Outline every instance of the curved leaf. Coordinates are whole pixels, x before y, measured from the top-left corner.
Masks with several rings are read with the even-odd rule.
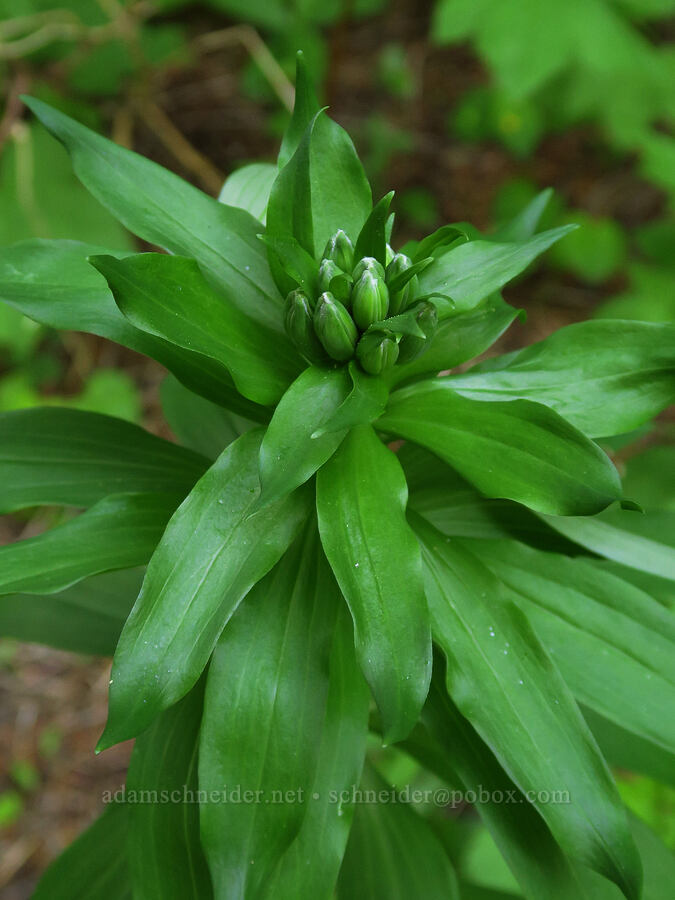
[[[108,496],[77,517],[36,537],[18,541],[0,548],[0,594],[18,593],[45,594],[56,593],[90,576],[117,569],[125,569],[146,564],[160,540],[167,522],[180,502],[180,496],[154,494],[120,495]]]
[[[245,210],[261,223],[265,223],[267,205],[271,188],[278,173],[277,167],[268,163],[252,163],[235,170],[225,181],[218,197],[219,202],[234,207]]]
[[[599,511],[621,496],[620,479],[609,458],[593,443],[547,406],[523,400],[499,402],[475,401],[455,394],[444,379],[430,379],[397,391],[391,395],[387,411],[377,422],[377,428],[425,446],[452,466],[486,496],[514,500],[540,512],[562,515],[589,515]]]
[[[393,190],[382,198],[373,208],[365,222],[358,236],[354,250],[354,260],[357,261],[365,257],[372,257],[379,261],[384,267],[386,263],[386,225],[389,215],[389,210],[394,194]],[[400,289],[395,286],[392,291]]]
[[[121,635],[113,663],[108,723],[99,744],[99,750],[139,733],[162,711],[184,696],[199,678],[225,625],[247,592],[277,561],[298,532],[309,511],[310,498],[307,492],[298,492],[251,515],[259,490],[257,463],[261,432],[252,430],[230,445],[200,480],[172,518],[149,565],[141,592]]]
[[[109,495],[117,493],[165,493],[186,494],[205,469],[208,461],[196,453],[157,437],[137,426],[118,418],[79,410],[52,408],[30,408],[0,414],[0,513],[38,505],[59,505],[87,507]]]
[[[482,362],[465,373],[445,378],[450,387],[465,396],[479,400],[530,399],[552,407],[576,427],[591,437],[611,436],[631,431],[652,418],[675,400],[675,325],[607,320],[599,320],[568,325],[542,341],[515,352]]]
[[[296,72],[294,105],[291,119],[282,140],[278,156],[278,167],[283,168],[292,157],[312,120],[319,110],[319,105],[302,51],[298,51],[296,55]]]
[[[162,254],[143,253],[120,261],[110,256],[94,256],[89,261],[106,279],[118,306],[135,327],[168,341],[190,352],[197,352],[223,365],[230,373],[239,391],[247,398],[263,405],[276,403],[300,368],[300,359],[287,340],[260,324],[255,325],[223,296],[211,288],[194,260]]]
[[[407,491],[404,475],[394,454],[381,443],[370,426],[359,426],[352,430],[329,462],[320,469],[317,478],[317,505],[321,538],[325,551],[354,619],[357,656],[382,714],[385,738],[388,743],[404,738],[414,725],[426,696],[431,672],[431,653],[428,614],[424,597],[419,546],[405,519]]]

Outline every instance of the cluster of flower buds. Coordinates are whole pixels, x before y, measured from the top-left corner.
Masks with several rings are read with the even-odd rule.
[[[378,375],[398,363],[410,361],[425,351],[438,324],[436,307],[426,299],[416,300],[419,288],[416,274],[407,280],[399,277],[413,266],[410,258],[401,253],[396,253],[387,245],[386,266],[372,257],[354,258],[354,246],[344,231],[340,230],[329,239],[319,265],[317,297],[313,297],[299,288],[290,292],[286,301],[286,330],[303,356],[313,363],[335,361],[343,363],[356,358],[366,373]],[[409,313],[404,323],[400,318],[404,312]]]

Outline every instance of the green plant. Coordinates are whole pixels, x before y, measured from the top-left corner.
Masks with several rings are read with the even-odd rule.
[[[69,151],[78,177],[133,233],[170,253],[125,254],[68,241],[28,241],[0,251],[0,299],[45,324],[91,331],[156,358],[174,374],[163,394],[169,423],[201,452],[165,441],[113,417],[52,408],[11,412],[0,418],[0,509],[5,512],[45,504],[86,510],[53,530],[0,549],[0,617],[6,634],[90,653],[114,653],[108,722],[98,750],[137,736],[125,791],[45,875],[35,897],[293,898],[476,897],[468,868],[456,879],[451,860],[462,844],[423,798],[419,813],[383,777],[418,777],[444,791],[434,802],[449,808],[448,785],[473,802],[527,898],[575,898],[640,894],[642,856],[649,883],[670,886],[662,845],[639,825],[630,825],[602,753],[576,702],[583,704],[611,760],[615,744],[651,777],[673,779],[673,623],[668,609],[630,579],[672,579],[674,551],[655,534],[639,534],[637,511],[603,509],[624,498],[617,469],[594,439],[626,434],[647,422],[674,398],[674,328],[669,325],[600,320],[568,327],[535,345],[448,376],[436,376],[485,352],[518,315],[498,291],[570,228],[535,233],[546,195],[534,199],[496,240],[483,240],[467,225],[445,226],[392,259],[390,194],[373,206],[369,186],[348,135],[319,109],[300,64],[295,108],[266,205],[266,226],[245,210],[249,200],[260,210],[261,170],[254,169],[250,196],[238,172],[239,208],[218,203],[147,160],[116,146],[38,100],[26,102]]]

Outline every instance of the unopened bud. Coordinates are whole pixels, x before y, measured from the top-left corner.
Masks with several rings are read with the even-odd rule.
[[[313,322],[313,313],[309,299],[303,291],[295,290],[290,292],[286,299],[285,326],[287,332],[293,343],[303,356],[312,362],[317,362],[325,359],[326,354],[315,333]]]
[[[355,284],[359,280],[365,271],[369,271],[381,278],[385,278],[385,270],[381,263],[373,257],[364,257],[358,261],[352,273]]]
[[[319,339],[330,357],[338,361],[347,361],[353,357],[358,335],[356,327],[346,308],[329,292],[324,292],[319,298],[314,314],[314,328]]]
[[[365,270],[355,284],[352,292],[351,301],[352,313],[354,320],[361,330],[365,331],[371,324],[383,320],[387,315],[389,304],[389,293],[384,279],[379,277],[370,270]]]
[[[318,284],[320,293],[326,292],[331,290],[330,284],[332,279],[337,275],[344,274],[343,271],[333,260],[327,258],[322,260],[319,267]]]
[[[323,259],[331,259],[343,272],[350,272],[354,264],[354,249],[351,241],[345,232],[340,228],[328,241],[323,253]]]
[[[361,366],[368,374],[379,375],[394,366],[399,355],[399,350],[396,336],[390,332],[382,331],[373,331],[363,335],[358,344],[356,353]]]
[[[413,300],[418,290],[418,281],[417,276],[413,276],[409,282],[402,288],[394,293],[390,293],[390,315],[397,315],[405,310],[409,303]],[[412,267],[412,262],[409,257],[401,253],[397,253],[388,265],[386,271],[386,280],[388,284],[405,271]]]
[[[421,301],[414,307],[415,313],[415,320],[425,336],[413,335],[404,335],[400,341],[398,363],[406,363],[420,356],[428,347],[435,333],[438,322],[438,313],[434,304],[429,301]]]

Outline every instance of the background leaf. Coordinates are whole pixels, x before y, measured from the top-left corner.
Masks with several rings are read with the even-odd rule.
[[[265,224],[267,205],[271,188],[278,173],[277,167],[267,163],[252,163],[235,170],[225,181],[218,198],[221,203],[242,209],[249,213],[261,223]]]

